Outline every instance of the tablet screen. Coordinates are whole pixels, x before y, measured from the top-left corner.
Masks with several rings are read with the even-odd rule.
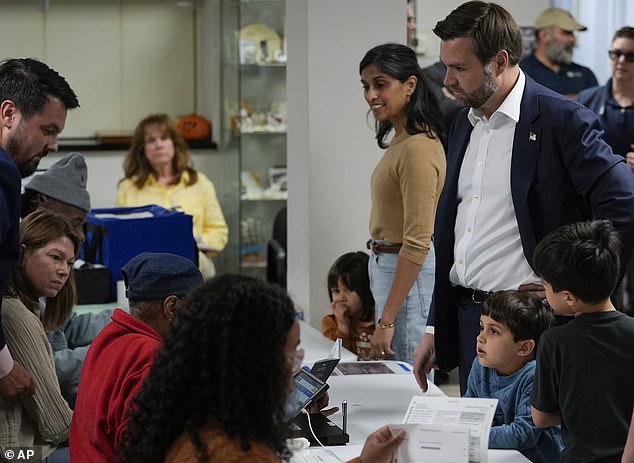
[[[324,391],[328,389],[328,385],[305,370],[301,369],[294,379],[294,387],[287,401],[285,408],[284,418],[286,422],[290,421],[300,413],[302,409],[310,405],[313,401],[318,399]]]

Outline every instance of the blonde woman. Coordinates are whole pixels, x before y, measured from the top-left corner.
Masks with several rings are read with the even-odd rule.
[[[173,122],[166,114],[153,114],[140,121],[135,130],[130,148],[124,161],[124,178],[118,183],[116,205],[123,207],[140,206],[154,204],[170,209],[174,208],[193,216],[193,230],[199,249],[199,268],[206,279],[215,273],[212,261],[207,255],[215,256],[224,249],[228,240],[228,227],[216,195],[213,183],[202,173],[195,170],[192,166],[186,143]]]

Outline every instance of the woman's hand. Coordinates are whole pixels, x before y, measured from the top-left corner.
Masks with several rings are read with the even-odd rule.
[[[387,328],[383,329],[378,327],[375,330],[371,340],[372,350],[372,356],[376,358],[382,358],[395,355],[395,353],[392,349],[391,345],[394,334],[395,328]]]
[[[320,396],[318,400],[306,410],[310,413],[321,413],[326,417],[336,413],[339,409],[338,407],[334,407],[327,409],[323,409],[329,405],[329,396],[327,391]]]
[[[403,429],[394,435],[387,425],[382,427],[370,435],[366,440],[360,456],[363,463],[390,463],[394,460],[394,455],[398,448],[406,437],[406,433]]]
[[[13,367],[9,374],[0,380],[0,396],[8,400],[15,401],[22,400],[33,395],[36,388],[36,384],[30,372],[23,367],[16,361],[14,361]]]

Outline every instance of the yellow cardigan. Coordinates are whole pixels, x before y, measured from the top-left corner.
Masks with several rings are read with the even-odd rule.
[[[198,179],[196,183],[188,186],[189,174],[186,172],[181,176],[180,183],[166,187],[157,182],[154,176],[150,175],[141,189],[137,188],[134,184],[135,177],[123,179],[118,185],[116,205],[120,207],[130,207],[154,204],[167,208],[174,208],[193,216],[193,231],[197,240],[216,253],[224,249],[228,240],[228,227],[218,201],[213,183],[202,173],[198,171]]]

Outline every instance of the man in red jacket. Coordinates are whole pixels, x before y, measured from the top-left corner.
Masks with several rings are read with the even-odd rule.
[[[97,336],[88,351],[83,367],[70,432],[70,445],[71,461],[96,463],[116,461],[116,449],[124,432],[132,403],[151,367],[162,341],[186,294],[204,281],[201,274],[194,262],[180,256],[164,253],[149,253],[145,252],[131,259],[121,270],[126,287],[126,295],[129,299],[130,313],[115,309],[110,322]]]

